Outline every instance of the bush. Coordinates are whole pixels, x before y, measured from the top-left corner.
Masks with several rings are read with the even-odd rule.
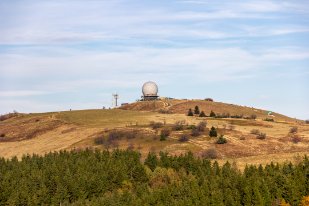
[[[260,134],[260,131],[257,129],[253,129],[249,132],[252,134],[256,135]]]
[[[217,137],[217,131],[215,127],[211,127],[211,130],[209,132],[209,136],[212,137]]]
[[[127,131],[125,135],[126,138],[129,139],[133,139],[137,137],[138,135],[138,131],[136,130],[130,130],[132,131]]]
[[[173,130],[176,131],[180,131],[184,129],[184,127],[185,121],[179,121],[175,122],[175,124],[173,126]]]
[[[202,112],[199,114],[199,117],[206,117],[206,113],[205,115],[204,111],[200,111]]]
[[[163,125],[163,123],[159,122],[157,122],[151,121],[149,125],[153,128],[151,129],[157,129],[162,127]]]
[[[204,132],[207,124],[207,122],[203,121],[199,123],[196,128],[199,132]]]
[[[266,133],[259,133],[256,138],[261,140],[266,139]]]
[[[191,107],[188,111],[187,116],[193,116],[193,113]]]
[[[192,130],[192,129],[196,129],[196,126],[194,125],[189,125],[188,124],[187,129]]]
[[[270,118],[266,118],[262,120],[266,121],[273,122],[274,122],[274,119]]]
[[[302,139],[300,139],[302,138],[297,135],[293,135],[291,139],[291,140],[293,143],[297,143],[301,142]]]
[[[161,136],[168,137],[170,134],[170,130],[167,128],[163,128],[161,131]]]
[[[193,128],[195,129],[192,129],[191,134],[193,137],[196,137],[200,135],[200,133],[198,129],[197,128]]]
[[[230,116],[230,114],[228,113],[223,113],[221,114],[216,114],[216,118],[229,118]]]
[[[180,142],[187,142],[189,139],[187,135],[184,134],[180,136],[178,140]]]
[[[308,124],[309,124],[309,120],[305,120],[305,123]]]
[[[216,159],[218,157],[217,152],[215,149],[211,148],[212,149],[208,149],[202,152],[201,156],[204,158],[211,159]]]
[[[194,113],[194,114],[199,115],[200,113],[199,107],[197,106],[195,106]]]
[[[97,145],[103,145],[105,141],[104,137],[103,136],[99,136],[94,139],[94,143]]]
[[[116,130],[112,130],[108,135],[107,141],[108,140],[110,142],[117,141],[115,140],[120,140],[121,138],[125,136],[126,133],[122,131]]]
[[[237,118],[238,119],[243,118],[243,114],[239,115],[232,115],[229,117],[233,118]]]
[[[292,129],[291,127],[289,132],[292,133],[297,133],[298,129],[298,127],[292,127]]]
[[[227,139],[223,137],[225,136],[221,135],[218,139],[216,143],[219,144],[223,144],[227,143]]]
[[[256,114],[252,114],[250,117],[250,119],[256,119],[257,117],[257,115]]]
[[[208,116],[212,117],[216,117],[216,115],[211,109],[210,115]]]
[[[166,140],[166,136],[162,135],[160,137],[160,141],[165,141]]]
[[[211,98],[206,98],[205,101],[209,101],[213,102],[213,99]]]

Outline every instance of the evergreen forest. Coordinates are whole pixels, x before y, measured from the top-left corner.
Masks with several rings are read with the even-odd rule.
[[[81,151],[64,151],[49,153],[44,156],[32,155],[24,156],[19,161],[16,157],[9,160],[0,158],[0,205],[140,205],[206,205],[220,206],[226,205],[230,206],[237,205],[283,205],[302,206],[307,205],[309,197],[309,160],[306,156],[298,163],[271,164],[264,166],[248,166],[241,172],[236,165],[228,162],[221,166],[215,161],[195,157],[192,153],[178,156],[172,156],[162,152],[158,156],[150,152],[143,162],[138,152],[126,150],[102,151],[88,149]]]

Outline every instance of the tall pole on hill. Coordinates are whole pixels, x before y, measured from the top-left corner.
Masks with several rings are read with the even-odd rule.
[[[115,107],[119,106],[118,105],[118,102],[119,96],[116,92],[115,94],[112,94],[114,99]]]

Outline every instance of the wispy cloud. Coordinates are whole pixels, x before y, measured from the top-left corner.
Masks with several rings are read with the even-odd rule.
[[[287,78],[294,78],[293,84],[305,85],[306,70],[309,64],[308,42],[309,25],[306,20],[309,16],[309,3],[303,0],[287,1],[264,0],[232,1],[225,0],[221,1],[198,0],[142,1],[133,0],[129,2],[125,0],[97,1],[67,0],[42,1],[31,0],[27,1],[0,1],[0,79],[0,112],[19,108],[25,111],[55,110],[65,108],[70,104],[75,106],[84,105],[96,107],[101,104],[110,102],[110,92],[120,91],[124,101],[135,100],[140,95],[139,87],[145,80],[155,80],[167,91],[177,95],[185,94],[184,99],[193,93],[188,87],[199,85],[208,95],[212,86],[224,98],[227,94],[227,89],[237,100],[239,88],[248,88],[240,97],[248,97],[256,90],[270,97],[274,94],[266,86],[262,89],[259,83],[269,76],[277,77],[278,70],[287,75],[293,71],[293,75],[275,79],[277,87],[285,87]],[[303,98],[303,89],[298,89],[293,98],[300,102],[308,101]],[[183,86],[184,81],[186,85],[180,93],[179,87]],[[246,81],[246,85],[238,85]],[[269,84],[266,80],[262,85]],[[225,89],[219,90],[226,85]]]

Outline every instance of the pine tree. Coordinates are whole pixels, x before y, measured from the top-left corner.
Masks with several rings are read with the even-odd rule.
[[[212,126],[210,131],[209,132],[209,136],[212,137],[217,137],[217,132],[216,128]]]
[[[203,112],[205,111],[201,111],[201,114],[200,112],[199,117],[206,117],[205,113]]]
[[[196,105],[194,110],[194,114],[199,115],[200,113],[199,107]]]
[[[211,109],[210,116],[211,117],[216,117],[216,115]]]
[[[193,113],[191,107],[188,111],[187,116],[193,116]]]

